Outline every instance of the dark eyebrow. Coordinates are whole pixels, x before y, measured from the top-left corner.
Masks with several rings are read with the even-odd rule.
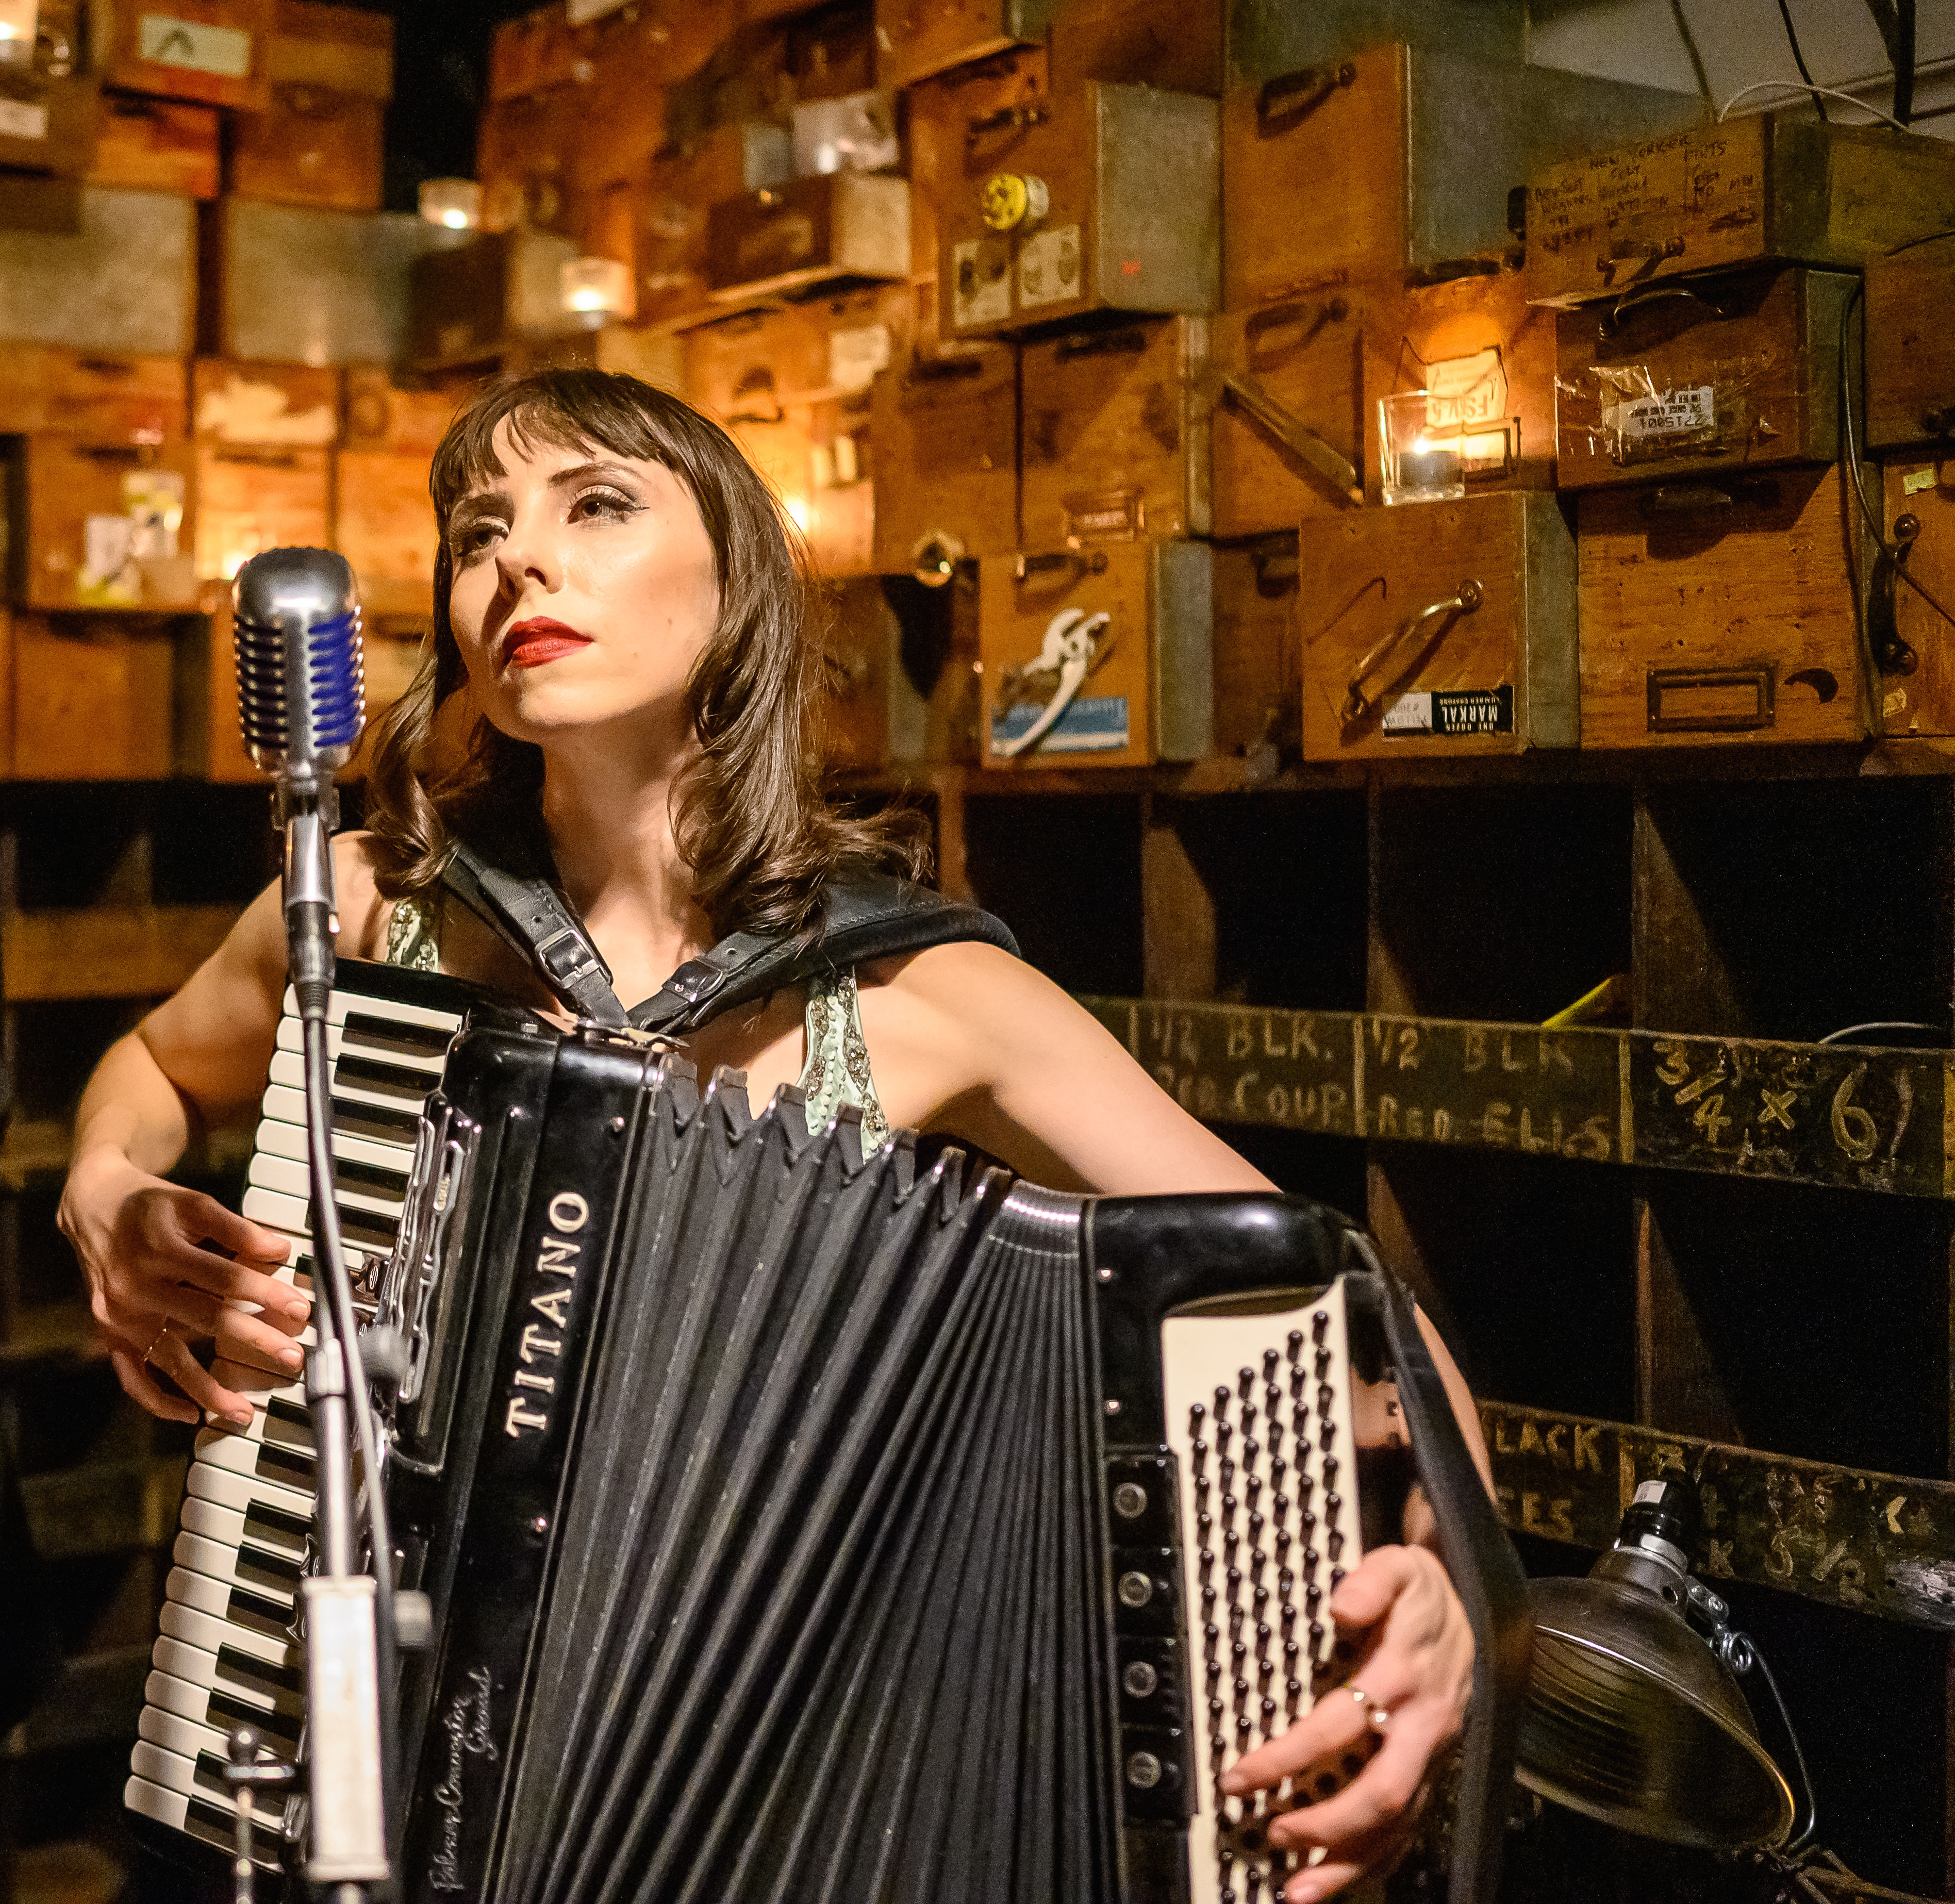
[[[594,476],[631,480],[634,474],[623,464],[606,461],[588,461],[562,469],[549,477],[548,486],[552,489],[565,488]]]

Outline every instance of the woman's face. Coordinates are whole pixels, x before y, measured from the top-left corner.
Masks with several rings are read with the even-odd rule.
[[[578,729],[627,722],[656,746],[682,745],[688,732],[684,691],[694,664],[715,628],[719,603],[713,550],[697,508],[684,485],[663,464],[622,458],[599,448],[516,445],[505,420],[492,439],[504,474],[461,499],[447,530],[453,565],[449,614],[478,709],[505,735],[540,744]]]

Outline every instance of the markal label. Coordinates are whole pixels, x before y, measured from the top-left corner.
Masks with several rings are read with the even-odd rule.
[[[1421,691],[1399,694],[1385,704],[1380,731],[1387,736],[1430,735],[1443,738],[1513,732],[1513,688],[1505,684],[1491,689]]]

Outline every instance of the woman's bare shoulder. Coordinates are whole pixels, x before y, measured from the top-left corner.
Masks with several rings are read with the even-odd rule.
[[[378,882],[385,866],[384,854],[377,836],[367,830],[352,830],[335,836],[333,843],[336,909],[339,917],[338,949],[342,955],[375,960],[385,958],[388,924],[393,904],[381,894]]]

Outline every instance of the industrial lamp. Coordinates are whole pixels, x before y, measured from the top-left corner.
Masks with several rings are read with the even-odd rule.
[[[1515,1767],[1519,1781],[1543,1797],[1631,1833],[1699,1849],[1794,1850],[1812,1836],[1812,1795],[1777,1686],[1749,1641],[1729,1629],[1727,1605],[1687,1572],[1696,1513],[1695,1490],[1675,1475],[1640,1484],[1613,1545],[1585,1578],[1543,1578],[1528,1585],[1535,1632],[1534,1662]],[[1737,1681],[1755,1666],[1770,1688],[1803,1790],[1797,1808],[1787,1780],[1765,1747]],[[1796,1811],[1803,1814],[1803,1829],[1793,1836]]]

